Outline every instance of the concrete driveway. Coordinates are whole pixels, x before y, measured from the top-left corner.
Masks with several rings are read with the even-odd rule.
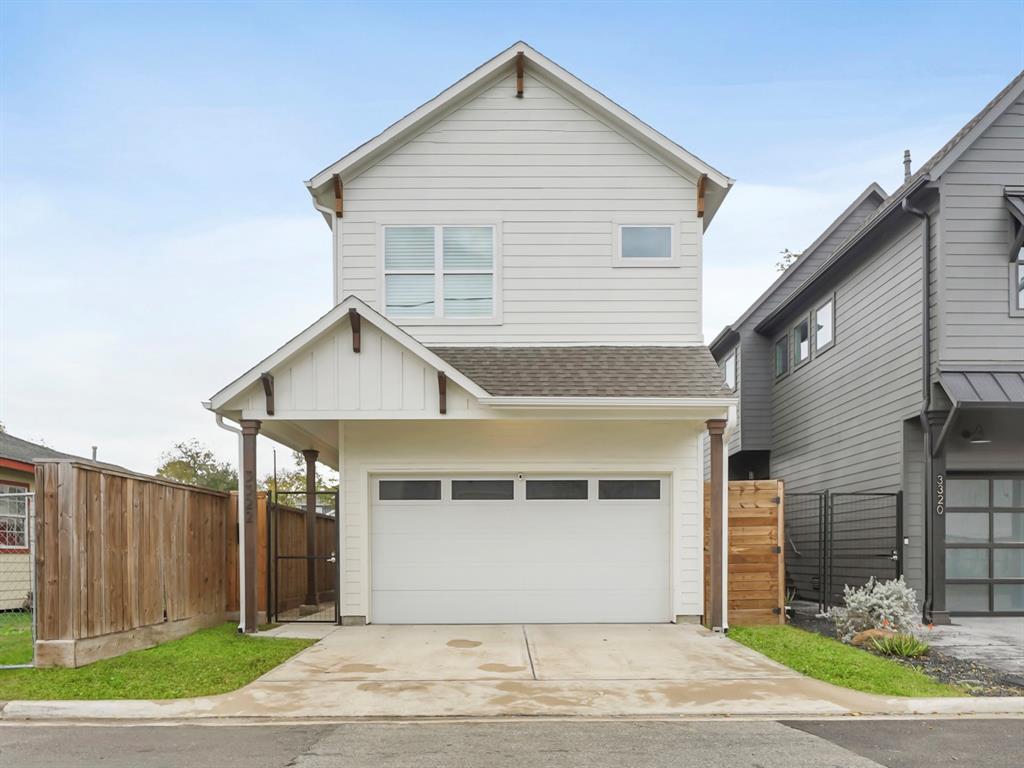
[[[806,678],[722,636],[696,626],[666,625],[553,625],[321,627],[292,625],[263,634],[321,636],[319,642],[249,685],[233,693],[187,700],[140,702],[11,702],[4,708],[3,717],[180,718],[207,717],[312,718],[499,717],[533,715],[585,717],[747,715],[791,716],[863,713],[1022,712],[1021,700],[1006,704],[1004,699],[973,700],[953,699],[893,699],[859,693]]]

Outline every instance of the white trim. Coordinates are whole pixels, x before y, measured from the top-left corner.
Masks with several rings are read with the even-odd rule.
[[[738,397],[697,398],[613,397],[563,397],[525,396],[484,396],[479,399],[482,404],[498,407],[569,408],[653,408],[728,407],[738,403]]]
[[[486,391],[392,322],[355,296],[350,296],[260,362],[211,397],[207,407],[214,411],[223,408],[231,399],[240,394],[248,387],[259,381],[261,372],[268,371],[280,364],[341,321],[346,320],[349,308],[355,308],[362,317],[383,333],[419,357],[426,363],[437,370],[445,372],[448,378],[479,399],[489,395]]]
[[[636,268],[679,267],[682,263],[679,244],[679,229],[678,222],[629,221],[616,218],[613,222],[613,239],[612,262],[613,268]],[[622,256],[622,231],[624,227],[666,228],[670,229],[670,253],[668,257],[650,258],[627,258]]]

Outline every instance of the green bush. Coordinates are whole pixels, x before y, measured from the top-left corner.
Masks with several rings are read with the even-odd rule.
[[[874,650],[884,655],[905,658],[917,658],[929,653],[930,646],[908,633],[900,633],[886,638],[876,638],[871,641]]]

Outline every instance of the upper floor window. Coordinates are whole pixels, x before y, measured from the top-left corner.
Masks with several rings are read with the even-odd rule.
[[[807,361],[810,357],[811,352],[810,347],[810,322],[808,318],[804,318],[792,329],[793,359],[794,368],[795,367]]]
[[[627,224],[615,224],[616,239],[614,264],[621,266],[673,266],[678,262],[675,240],[675,227],[671,225]]]
[[[1011,307],[1015,307],[1017,313],[1024,314],[1024,248],[1019,249],[1015,262],[1011,262]]]
[[[776,377],[780,377],[786,374],[789,369],[789,337],[788,334],[776,340],[774,351],[774,368]]]
[[[395,318],[491,318],[495,316],[495,228],[491,226],[457,226],[440,225],[436,226],[384,226],[384,277],[385,315]]]
[[[830,298],[814,310],[814,346],[815,352],[820,352],[831,346],[834,341],[834,299]]]
[[[725,385],[731,390],[736,390],[736,352],[732,351],[724,360],[723,366]]]

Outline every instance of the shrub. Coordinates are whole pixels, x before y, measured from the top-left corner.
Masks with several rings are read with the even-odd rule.
[[[873,649],[883,655],[906,658],[916,658],[927,654],[930,649],[928,644],[907,633],[901,633],[885,638],[877,638],[872,641]]]
[[[845,642],[849,642],[856,633],[869,629],[887,629],[899,633],[910,633],[916,623],[917,607],[916,592],[905,584],[902,576],[897,579],[879,582],[872,576],[865,585],[859,588],[844,586],[844,606],[831,608],[826,614],[834,623],[838,636]]]

